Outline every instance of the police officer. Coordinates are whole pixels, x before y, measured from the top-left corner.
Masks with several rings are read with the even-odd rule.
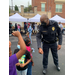
[[[60,71],[60,69],[58,61],[58,56],[57,51],[61,49],[62,40],[62,36],[61,29],[59,27],[57,22],[55,21],[49,20],[47,16],[48,15],[43,14],[40,19],[41,23],[41,25],[39,31],[36,36],[37,41],[38,51],[40,54],[43,54],[43,74],[46,74],[48,62],[48,60],[49,48],[51,48],[51,52],[53,57],[53,60],[57,70]],[[57,38],[56,34],[58,34],[59,41],[58,42],[58,47],[56,42],[57,41],[56,38]],[[41,38],[43,42],[43,49],[42,51],[41,44]],[[43,40],[42,38],[43,35]]]

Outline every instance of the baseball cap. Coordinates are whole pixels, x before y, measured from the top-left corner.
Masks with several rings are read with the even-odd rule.
[[[30,26],[30,23],[27,24]]]

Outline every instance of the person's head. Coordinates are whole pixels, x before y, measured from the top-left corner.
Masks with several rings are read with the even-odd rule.
[[[19,26],[21,26],[20,23]]]
[[[40,23],[39,24],[40,26]]]
[[[26,25],[26,22],[25,23]]]
[[[30,23],[28,23],[28,26],[30,26]]]
[[[24,41],[26,45],[26,46],[30,46],[31,44],[30,39],[31,38],[27,37],[23,39],[25,40]]]
[[[61,22],[58,23],[61,24]]]
[[[41,23],[41,25],[45,25],[43,26],[49,25],[49,19],[47,15],[45,14],[43,14],[40,19]]]
[[[11,47],[11,42],[9,40],[9,58],[12,54]]]

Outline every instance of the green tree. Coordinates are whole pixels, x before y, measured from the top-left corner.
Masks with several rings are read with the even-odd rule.
[[[25,7],[24,10],[24,12],[27,12],[28,11],[28,7]]]
[[[24,12],[30,12],[31,9],[32,11],[32,5],[28,5],[30,6],[24,8]]]
[[[28,11],[32,10],[32,5],[29,5],[28,7]]]
[[[10,13],[10,8],[9,10],[9,15]]]
[[[15,5],[15,11],[19,11],[18,7],[19,6]]]

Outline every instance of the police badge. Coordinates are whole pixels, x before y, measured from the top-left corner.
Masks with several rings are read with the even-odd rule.
[[[52,27],[53,32],[55,29],[55,27]]]

